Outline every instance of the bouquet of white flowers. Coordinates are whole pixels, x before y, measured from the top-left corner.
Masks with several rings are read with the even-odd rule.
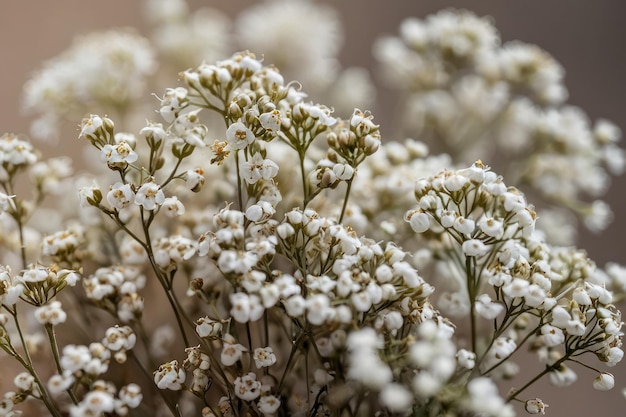
[[[0,138],[0,245],[0,348],[22,368],[0,402],[0,415],[17,415],[22,408],[55,416],[470,416],[510,417],[518,413],[545,414],[547,404],[530,389],[543,376],[558,387],[573,384],[578,366],[595,372],[594,389],[611,390],[615,377],[606,370],[623,359],[621,311],[615,305],[626,293],[626,269],[614,263],[602,269],[572,245],[579,219],[591,230],[603,230],[612,219],[607,203],[601,200],[609,176],[625,169],[618,127],[602,119],[592,126],[581,110],[568,105],[562,67],[544,50],[518,42],[502,44],[493,24],[466,11],[445,10],[423,20],[406,19],[398,37],[381,38],[373,50],[391,84],[404,90],[396,134],[417,139],[388,140],[370,112],[374,88],[364,69],[341,69],[337,62],[339,21],[331,8],[303,2],[268,2],[241,13],[233,36],[227,36],[228,18],[207,8],[191,13],[180,0],[150,1],[151,41],[132,30],[99,32],[80,39],[65,53],[51,61],[25,86],[25,106],[38,116],[31,134],[51,138],[67,119],[80,118],[80,143],[86,145],[86,167],[76,174],[67,157],[43,159],[28,139],[8,132]],[[152,97],[145,91],[161,60],[161,71],[196,61]],[[320,32],[314,43],[293,35],[295,23]],[[529,364],[530,374],[520,372],[519,360]],[[228,54],[230,46],[246,50]]]

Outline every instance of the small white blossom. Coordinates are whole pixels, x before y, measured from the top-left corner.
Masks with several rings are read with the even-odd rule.
[[[158,206],[162,205],[165,200],[165,197],[163,192],[157,184],[153,182],[147,182],[142,185],[137,192],[135,196],[134,201],[136,204],[140,205],[147,210],[155,210]]]
[[[603,372],[596,377],[593,382],[593,386],[596,390],[603,391],[607,391],[613,388],[615,383],[613,374]]]
[[[107,194],[107,201],[114,209],[121,210],[127,207],[133,202],[135,201],[135,195],[130,184],[125,184],[118,182],[111,186],[110,190]]]
[[[253,358],[257,367],[257,368],[268,367],[276,363],[276,357],[271,347],[267,347],[263,348],[256,348],[253,354]]]
[[[226,136],[227,140],[230,148],[236,150],[243,149],[254,141],[255,137],[252,131],[246,127],[243,123],[238,122],[233,124],[227,129]]]
[[[273,395],[265,395],[258,399],[260,400],[256,403],[259,409],[265,416],[270,416],[274,415],[279,408],[281,404],[281,402],[279,398]]]
[[[261,390],[261,381],[257,381],[255,373],[250,372],[246,375],[236,378],[234,382],[234,387],[235,395],[239,398],[245,401],[251,401],[259,397]]]
[[[545,415],[545,410],[548,406],[548,404],[545,404],[541,399],[537,398],[533,399],[530,399],[525,402],[525,410],[530,414],[540,414]]]
[[[413,402],[413,395],[404,385],[397,383],[391,383],[384,386],[380,394],[379,399],[382,405],[388,409],[391,413],[402,413],[410,409]]]
[[[181,390],[185,381],[186,375],[184,369],[180,368],[177,361],[173,359],[173,361],[160,365],[158,370],[154,372],[154,381],[159,389],[167,389],[175,391]]]

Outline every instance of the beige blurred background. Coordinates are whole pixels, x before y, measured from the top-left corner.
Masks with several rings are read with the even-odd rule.
[[[427,1],[400,1],[363,0],[336,2],[346,29],[342,58],[343,66],[353,65],[372,66],[370,49],[373,39],[382,34],[395,34],[402,19],[409,16],[421,17],[446,7],[463,7],[481,15],[492,15],[504,41],[517,39],[537,44],[552,54],[567,69],[566,84],[570,93],[570,103],[582,107],[592,119],[599,117],[609,118],[626,131],[626,46],[626,4],[618,0],[564,0],[542,1],[487,0]],[[88,1],[84,0],[0,0],[0,132],[28,133],[30,120],[20,114],[20,97],[22,85],[43,60],[53,57],[68,47],[75,34],[129,25],[141,28],[145,26],[141,16],[142,2],[131,0]],[[598,415],[613,417],[626,415],[626,401],[620,392],[626,385],[626,363],[612,370],[617,376],[616,389],[607,393],[594,392],[591,386],[593,374],[582,370],[574,389],[559,389],[540,384],[529,395],[543,397],[550,405],[548,416],[577,416]],[[613,182],[608,199],[617,217],[610,230],[599,236],[588,234],[583,235],[582,245],[600,265],[612,260],[626,262],[623,246],[626,221],[626,199],[623,195],[626,177]],[[233,10],[254,3],[248,1],[189,1],[194,6],[209,4],[234,16]],[[378,121],[384,124],[388,117],[383,113],[389,101],[383,95],[378,99],[379,110],[373,109]],[[68,136],[52,153],[66,152],[76,138]]]

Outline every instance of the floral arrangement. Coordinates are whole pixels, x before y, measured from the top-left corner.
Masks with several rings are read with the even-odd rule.
[[[0,348],[21,368],[0,403],[0,415],[18,415],[22,410],[59,416],[475,416],[545,415],[548,404],[531,389],[544,377],[557,386],[570,386],[577,378],[576,367],[594,371],[593,388],[610,391],[616,382],[608,370],[623,359],[621,311],[615,305],[626,295],[626,269],[616,263],[600,268],[574,245],[579,222],[597,232],[611,223],[610,207],[601,199],[610,177],[625,170],[618,127],[602,119],[592,125],[582,111],[567,104],[562,68],[545,50],[521,43],[502,44],[492,22],[466,11],[449,10],[401,24],[400,36],[381,39],[373,49],[391,83],[406,91],[398,136],[417,139],[391,140],[369,111],[375,89],[366,70],[338,65],[339,20],[330,8],[306,2],[272,2],[243,11],[230,38],[227,17],[208,9],[190,12],[181,0],[149,1],[152,40],[126,29],[88,35],[45,66],[25,87],[25,108],[37,115],[31,135],[49,139],[60,132],[65,119],[81,118],[78,137],[93,165],[75,173],[69,157],[42,159],[30,140],[8,132],[0,140],[1,281]],[[323,29],[324,46],[300,57],[302,38],[288,35],[295,20]],[[518,359],[534,364],[535,375],[521,381]],[[166,78],[168,67],[187,67],[177,77]],[[166,79],[156,99],[147,88]],[[288,39],[294,44],[277,48],[277,39]],[[256,31],[259,21],[273,30]],[[226,52],[239,45],[243,52]]]

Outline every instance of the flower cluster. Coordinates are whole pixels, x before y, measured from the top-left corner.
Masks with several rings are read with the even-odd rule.
[[[623,356],[621,337],[621,314],[613,303],[613,297],[595,271],[595,266],[581,250],[553,247],[541,241],[534,231],[536,213],[532,206],[527,205],[524,195],[515,188],[505,186],[502,180],[479,161],[469,168],[453,171],[443,171],[434,176],[416,181],[414,193],[418,206],[407,212],[405,218],[415,232],[423,235],[440,271],[445,271],[441,281],[438,307],[454,318],[469,317],[470,335],[473,356],[480,374],[511,378],[517,374],[518,368],[510,359],[523,344],[530,343],[545,368],[540,374],[548,374],[553,384],[567,386],[576,380],[576,375],[566,364],[570,362],[581,363],[577,357],[589,352],[609,366],[614,366]],[[527,386],[511,389],[509,400],[516,398]],[[496,332],[489,331],[483,336],[487,322],[493,322]],[[599,373],[601,379],[606,380],[605,373]]]
[[[603,118],[592,124],[581,109],[566,104],[567,91],[563,83],[563,69],[555,59],[537,46],[515,41],[501,44],[498,32],[488,18],[480,18],[469,12],[446,10],[433,15],[424,20],[410,18],[401,23],[400,36],[380,39],[374,51],[391,83],[409,94],[405,104],[405,125],[403,133],[442,147],[458,161],[469,162],[477,158],[492,159],[497,153],[498,169],[511,181],[527,186],[553,209],[567,208],[581,217],[592,232],[605,229],[612,219],[607,203],[598,198],[606,191],[610,175],[620,175],[624,170],[624,154],[617,144],[621,136],[619,128]],[[541,225],[553,241],[562,244],[573,244],[573,230],[556,223],[557,217],[568,218],[562,212]],[[590,197],[596,201],[586,202]]]
[[[21,368],[0,403],[0,416],[17,415],[23,406],[54,417],[152,415],[219,417],[305,415],[510,417],[521,411],[543,415],[548,405],[531,390],[542,376],[557,386],[568,386],[578,378],[577,366],[595,372],[590,384],[600,392],[612,389],[616,378],[600,366],[615,367],[622,359],[622,317],[616,303],[626,295],[626,272],[618,263],[598,269],[582,249],[556,245],[553,232],[536,222],[543,210],[528,203],[524,193],[479,161],[468,167],[464,160],[480,152],[493,156],[487,140],[515,162],[505,176],[553,197],[558,207],[583,210],[582,195],[600,193],[608,170],[622,170],[617,127],[601,121],[592,129],[579,111],[566,106],[561,67],[545,51],[519,43],[501,46],[493,24],[466,12],[444,11],[423,21],[409,19],[401,26],[401,38],[384,39],[375,49],[394,82],[410,92],[408,110],[419,138],[443,137],[448,152],[431,156],[427,143],[411,139],[383,142],[383,131],[371,112],[347,103],[368,89],[367,77],[341,71],[335,59],[340,42],[338,17],[331,8],[304,2],[276,2],[255,6],[238,16],[232,40],[229,19],[206,8],[192,13],[182,0],[150,0],[148,5],[155,47],[129,30],[87,37],[37,75],[27,86],[27,106],[42,117],[32,127],[46,137],[61,119],[81,115],[79,142],[90,148],[91,174],[75,174],[64,157],[41,161],[38,151],[23,137],[7,133],[0,138],[0,348]],[[134,126],[145,83],[156,67],[155,50],[169,65],[189,68],[179,73],[181,85],[159,88],[153,120]],[[325,28],[316,39],[294,36],[303,13],[309,26]],[[599,230],[609,214],[599,201],[586,221]],[[241,51],[223,59],[228,43],[242,42],[264,55]],[[336,106],[317,103],[318,97],[339,98]],[[531,379],[519,372],[518,361],[525,360]],[[30,200],[20,185],[28,181],[34,193]],[[590,175],[568,177],[575,170]],[[300,82],[286,79],[295,72]]]
[[[111,108],[121,112],[140,98],[145,92],[145,78],[156,70],[155,54],[148,41],[133,30],[111,30],[105,32],[92,34],[78,39],[73,46],[62,55],[46,63],[43,69],[30,80],[25,87],[24,108],[38,116],[32,127],[32,136],[38,138],[54,138],[58,136],[61,121],[66,117],[80,117],[87,106],[94,108]]]

